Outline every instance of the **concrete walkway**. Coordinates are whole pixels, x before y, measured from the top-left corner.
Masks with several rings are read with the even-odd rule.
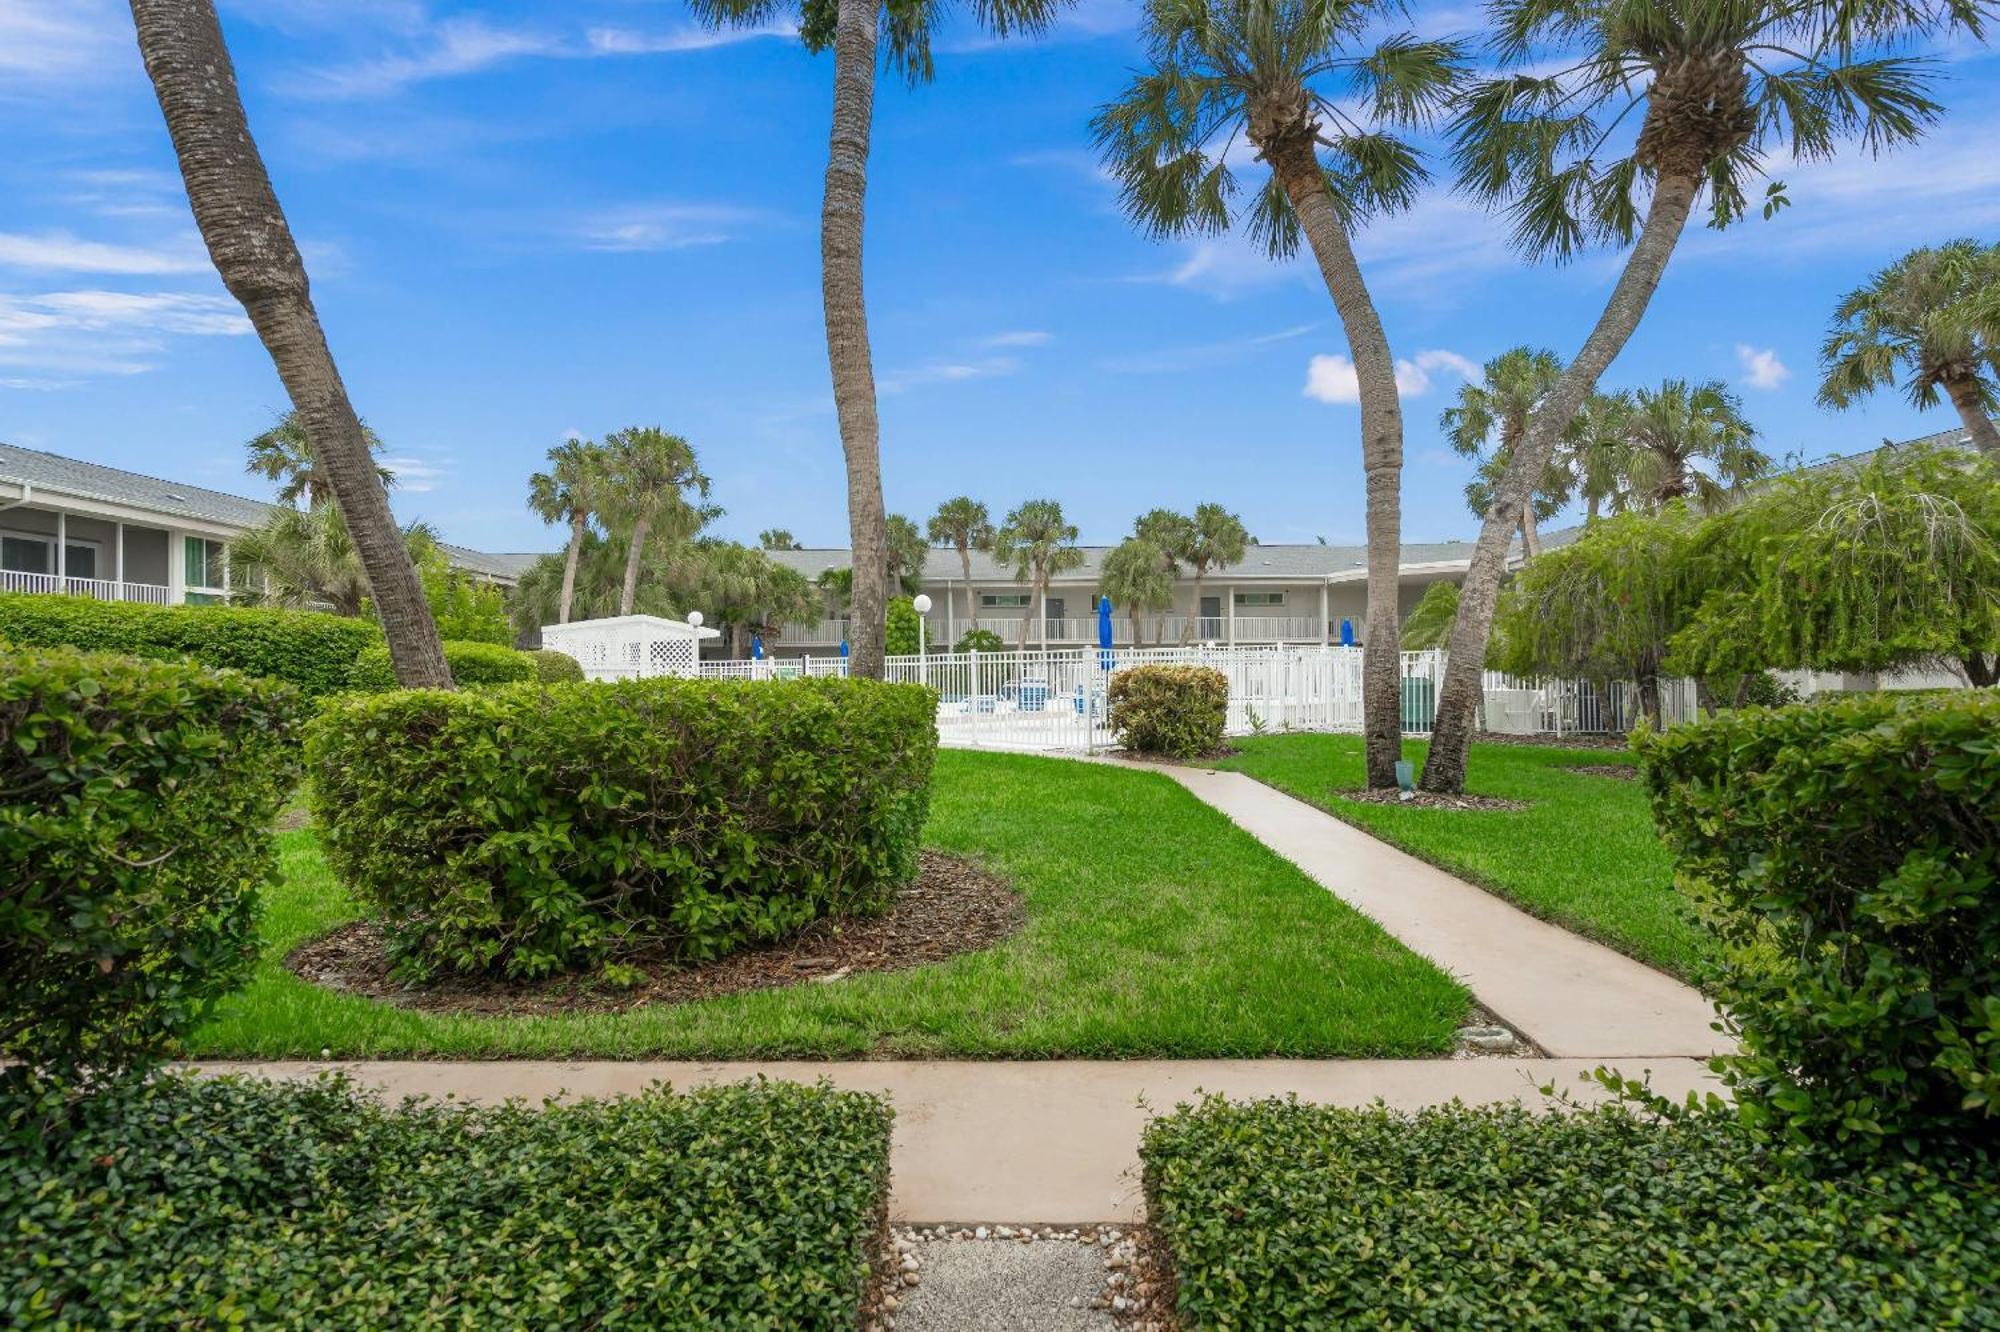
[[[1300,868],[1303,872],[1469,987],[1482,1005],[1552,1056],[1600,1059],[1700,1056],[1723,1052],[1729,1044],[1712,1028],[1713,1006],[1694,988],[1612,950],[1549,924],[1312,806],[1241,773],[1127,762],[1129,767],[1164,773]]]
[[[453,1096],[474,1101],[630,1094],[662,1080],[679,1087],[762,1076],[887,1094],[896,1110],[892,1155],[892,1218],[911,1223],[979,1222],[1004,1224],[1128,1222],[1140,1215],[1137,1145],[1145,1120],[1207,1090],[1238,1098],[1296,1095],[1307,1101],[1363,1107],[1379,1098],[1395,1108],[1412,1109],[1453,1100],[1541,1102],[1536,1087],[1550,1083],[1593,1101],[1593,1086],[1579,1081],[1599,1060],[916,1061],[780,1062],[589,1061],[337,1062],[207,1063],[202,1069],[296,1079],[335,1067],[391,1095]],[[1618,1061],[1628,1077],[1650,1070],[1654,1088],[1677,1100],[1693,1089],[1720,1090],[1702,1062],[1688,1059]]]

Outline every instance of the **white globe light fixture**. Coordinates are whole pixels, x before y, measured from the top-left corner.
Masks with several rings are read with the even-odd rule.
[[[697,629],[703,625],[704,619],[703,613],[697,610],[688,613],[686,621],[689,625]]]
[[[696,609],[687,613],[686,622],[693,631],[692,636],[692,655],[695,666],[695,674],[699,675],[701,641],[699,631],[704,619],[703,614]]]
[[[926,594],[919,593],[913,600],[912,605],[919,618],[919,646],[920,670],[927,657],[927,616],[932,607],[932,599]]]

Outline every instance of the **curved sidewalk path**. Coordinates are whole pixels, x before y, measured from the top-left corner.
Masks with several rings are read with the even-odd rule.
[[[1709,1002],[1694,988],[1609,948],[1547,923],[1306,803],[1241,773],[1121,761],[1120,766],[1158,772],[1175,781],[1471,989],[1481,1004],[1551,1056],[1608,1059],[1678,1056],[1704,1057],[1726,1050]]]

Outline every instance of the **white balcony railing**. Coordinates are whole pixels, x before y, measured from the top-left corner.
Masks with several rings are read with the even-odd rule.
[[[1181,645],[1185,628],[1188,642],[1226,644],[1319,644],[1322,640],[1322,627],[1314,616],[1236,616],[1233,627],[1228,617],[1190,617],[1176,613],[1141,616],[1138,635],[1140,647]],[[1008,648],[1022,644],[1023,618],[1017,614],[978,617],[974,622],[934,612],[927,619],[927,642],[935,649],[948,648],[975,628],[997,635]],[[1028,647],[1093,645],[1099,635],[1095,616],[1027,619],[1025,640]],[[847,620],[829,619],[810,624],[786,626],[775,644],[792,649],[835,648],[850,635]],[[1113,642],[1120,646],[1133,645],[1132,617],[1121,613],[1113,617]]]
[[[13,571],[0,571],[0,591],[75,595],[101,600],[136,602],[161,605],[168,604],[169,588],[163,585],[124,582]]]

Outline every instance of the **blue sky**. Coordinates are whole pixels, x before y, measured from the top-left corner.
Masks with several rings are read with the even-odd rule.
[[[704,34],[676,2],[459,3],[425,0],[223,0],[224,21],[257,135],[311,269],[316,299],[354,399],[403,474],[395,508],[483,549],[549,549],[560,539],[525,512],[525,477],[563,436],[657,423],[694,441],[736,538],[784,525],[810,544],[845,544],[844,489],[819,316],[816,224],[832,66],[784,34]],[[1116,541],[1146,508],[1223,501],[1264,541],[1359,541],[1363,520],[1356,406],[1340,400],[1343,341],[1328,298],[1307,264],[1273,265],[1234,240],[1152,244],[1125,223],[1088,147],[1087,119],[1137,64],[1133,2],[1086,0],[1044,41],[997,45],[962,27],[944,33],[934,84],[913,90],[885,79],[878,99],[867,257],[889,506],[922,519],[942,497],[969,491],[999,512],[1027,497],[1058,497],[1088,541]],[[283,408],[269,361],[205,263],[120,2],[0,1],[0,439],[249,494],[240,445]],[[1916,413],[1892,395],[1838,416],[1814,407],[1815,351],[1833,300],[1907,247],[1957,235],[2000,236],[2000,98],[1992,55],[1945,53],[1947,118],[1922,148],[1780,170],[1795,204],[1775,221],[1689,235],[1644,326],[1605,383],[1642,386],[1670,375],[1725,378],[1741,392],[1770,452],[1820,457],[1956,424],[1948,412]],[[1507,252],[1504,225],[1440,187],[1358,244],[1406,378],[1405,534],[1414,541],[1472,534],[1460,491],[1469,469],[1440,446],[1436,418],[1468,368],[1521,341],[1572,351],[1615,275],[1616,255],[1530,269]],[[1419,6],[1426,29],[1473,31],[1477,10]]]

